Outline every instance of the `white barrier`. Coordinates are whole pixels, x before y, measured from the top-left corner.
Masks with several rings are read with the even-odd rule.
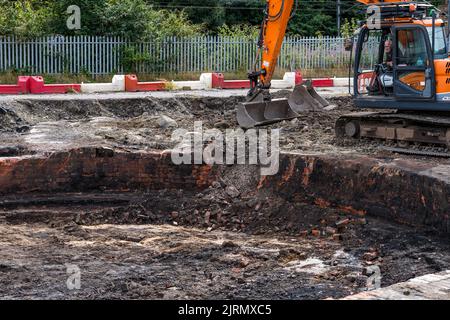
[[[84,93],[125,92],[125,75],[115,75],[112,80],[112,83],[81,83],[81,92]],[[200,81],[171,81],[172,88],[176,90],[211,90],[213,87],[213,73],[205,73],[200,76]],[[296,84],[296,72],[286,72],[282,80],[272,80],[272,89],[293,89]],[[344,87],[348,86],[348,78],[333,78],[334,87]]]
[[[212,89],[213,85],[213,74],[211,73],[202,73],[200,77],[200,81],[205,87],[205,89]]]
[[[123,75],[115,75],[112,80],[112,83],[87,83],[89,84],[82,83],[81,86],[81,92],[84,93],[91,93],[114,92],[124,92],[125,90],[125,76]]]
[[[349,83],[349,78],[334,78],[334,87],[348,87]],[[353,85],[353,83],[351,80],[350,84]]]
[[[209,84],[205,83],[204,83],[201,81],[172,81],[173,88],[177,90],[206,90]]]
[[[283,80],[272,80],[272,84],[271,88],[274,89],[293,89],[296,85],[296,73],[294,72],[288,72],[284,74]]]

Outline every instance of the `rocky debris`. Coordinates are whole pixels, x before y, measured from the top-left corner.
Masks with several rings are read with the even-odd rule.
[[[158,125],[163,129],[174,128],[178,127],[178,125],[177,121],[165,115],[161,115],[158,119]]]
[[[31,152],[27,150],[27,148],[21,145],[13,145],[11,146],[0,146],[0,157],[14,157],[19,156],[25,154],[30,154]]]
[[[5,132],[13,132],[22,133],[27,132],[30,128],[27,122],[22,119],[17,113],[9,108],[4,107],[0,106],[0,133]]]
[[[67,121],[54,129],[72,141],[82,140],[93,141],[94,137],[113,147],[165,150],[173,148],[177,142],[172,141],[171,129],[180,128],[192,132],[195,121],[202,121],[204,130],[215,128],[223,131],[238,128],[234,107],[245,98],[243,97],[217,98],[193,97],[181,97],[164,99],[126,98],[96,100],[92,99],[54,100],[32,100],[7,101],[0,112],[0,132],[8,132],[0,138],[6,141],[11,138],[10,132],[24,133],[40,123]],[[337,106],[334,110],[319,112],[305,112],[299,118],[263,127],[260,129],[281,129],[280,147],[282,151],[352,152],[371,153],[378,152],[378,144],[370,141],[336,140],[333,128],[340,115],[356,110],[349,96],[330,99],[331,104]],[[275,97],[285,97],[290,93],[282,91],[275,94]],[[77,129],[76,135],[69,130]]]
[[[232,198],[236,198],[240,196],[240,193],[238,189],[233,186],[229,186],[227,187],[226,187],[225,191],[227,194],[228,195]]]

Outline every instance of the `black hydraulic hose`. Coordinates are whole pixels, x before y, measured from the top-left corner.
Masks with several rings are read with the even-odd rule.
[[[291,14],[290,19],[291,19],[293,18],[295,14],[298,9],[298,5],[300,0],[295,0],[295,5]]]
[[[436,37],[435,33],[436,27],[436,13],[433,9],[432,16],[432,60],[434,64],[435,54],[435,49]]]
[[[354,40],[355,40],[353,35],[351,39],[352,43],[350,54],[349,72],[349,79],[348,83],[349,87],[349,93],[351,96],[351,86],[352,70],[353,58]],[[356,94],[355,92],[354,94]]]

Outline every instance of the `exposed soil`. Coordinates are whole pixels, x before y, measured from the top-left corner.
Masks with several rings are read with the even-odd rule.
[[[33,299],[127,299],[310,299],[341,298],[367,289],[367,266],[379,266],[382,277],[382,285],[386,286],[426,274],[448,269],[450,265],[450,248],[447,240],[438,238],[424,230],[417,230],[375,219],[352,216],[335,210],[304,204],[269,202],[259,209],[248,207],[248,200],[237,198],[224,210],[213,210],[207,193],[201,194],[173,190],[146,194],[108,194],[37,196],[30,197],[27,201],[10,199],[0,212],[0,242],[2,254],[0,262],[0,297],[8,299],[22,298]],[[81,289],[72,291],[67,288],[67,265],[75,265],[81,269]]]
[[[148,97],[144,98],[96,99],[56,99],[28,100],[24,99],[0,101],[0,156],[12,156],[65,150],[86,146],[109,146],[114,148],[130,150],[165,150],[173,148],[179,141],[171,140],[175,129],[183,129],[189,132],[194,132],[194,122],[201,121],[203,130],[218,129],[225,133],[227,129],[238,130],[235,112],[235,106],[245,98],[241,96],[233,96],[225,98],[190,96],[184,95],[171,98],[158,98]],[[356,111],[363,111],[354,107],[351,97],[336,97],[328,99],[337,108],[330,111],[306,112],[296,119],[263,127],[259,129],[280,129],[280,151],[291,152],[306,152],[336,154],[366,154],[389,157],[412,158],[429,161],[449,163],[449,159],[429,158],[417,156],[392,154],[379,146],[393,146],[392,144],[368,139],[357,140],[336,138],[334,128],[336,121],[340,116]],[[279,91],[274,94],[275,98],[286,97],[290,91]],[[161,122],[161,117],[167,117],[174,123]],[[434,148],[411,147],[431,152]],[[449,152],[440,148],[434,151]]]
[[[179,97],[170,99],[81,100],[73,101],[33,101],[22,100],[6,103],[0,113],[0,135],[8,145],[16,145],[36,151],[44,147],[47,151],[58,147],[64,141],[64,147],[71,143],[75,145],[86,144],[107,144],[117,147],[137,149],[152,149],[163,150],[171,148],[176,144],[171,139],[174,129],[179,128],[194,131],[194,121],[202,121],[204,130],[214,128],[224,130],[238,128],[235,116],[235,107],[244,97],[218,98]],[[329,99],[331,103],[339,107],[331,111],[306,113],[297,119],[269,126],[270,129],[281,128],[280,146],[283,151],[340,152],[377,152],[376,144],[369,141],[337,141],[334,134],[334,125],[339,116],[355,110],[349,97]],[[166,127],[160,123],[160,116],[167,116],[176,121],[176,125]],[[285,97],[288,92],[277,92],[276,97]]]
[[[229,169],[223,179],[204,191],[186,190],[169,190],[153,191],[143,194],[53,194],[11,195],[0,200],[0,298],[13,299],[23,298],[68,299],[90,298],[97,299],[223,299],[308,299],[341,298],[367,289],[367,266],[380,266],[383,286],[450,268],[450,244],[429,230],[420,230],[346,212],[297,199],[281,199],[269,193],[254,193],[249,186],[255,185],[253,170]],[[176,97],[168,99],[159,99],[12,101],[0,102],[0,157],[11,157],[39,153],[47,153],[79,147],[97,145],[132,151],[169,149],[174,146],[171,136],[175,128],[193,129],[194,121],[202,121],[204,128],[237,129],[234,107],[243,97],[235,97],[226,100],[208,97]],[[333,126],[339,116],[355,110],[350,98],[334,98],[330,101],[339,107],[331,111],[305,114],[297,119],[270,126],[281,129],[281,150],[286,151],[363,154],[392,157],[379,151],[375,141],[336,140]],[[81,290],[67,289],[67,264],[79,266],[81,273]],[[160,122],[163,115],[171,118],[175,123]],[[427,158],[426,161],[448,161]]]

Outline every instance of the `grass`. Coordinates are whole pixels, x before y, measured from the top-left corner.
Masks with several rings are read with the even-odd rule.
[[[43,74],[45,82],[49,84],[60,83],[111,83],[113,75],[94,76],[83,74],[74,75],[68,74],[61,74],[57,75]],[[140,81],[184,81],[197,80],[200,78],[201,72],[188,72],[184,73],[137,74]],[[300,70],[305,78],[341,77],[348,77],[348,68],[334,68],[332,69]],[[11,72],[0,72],[0,84],[16,84],[18,75],[26,75],[21,73]],[[241,80],[247,78],[247,72],[242,71],[224,73],[227,80]],[[274,79],[282,79],[285,72],[290,70],[277,70],[274,75]]]

